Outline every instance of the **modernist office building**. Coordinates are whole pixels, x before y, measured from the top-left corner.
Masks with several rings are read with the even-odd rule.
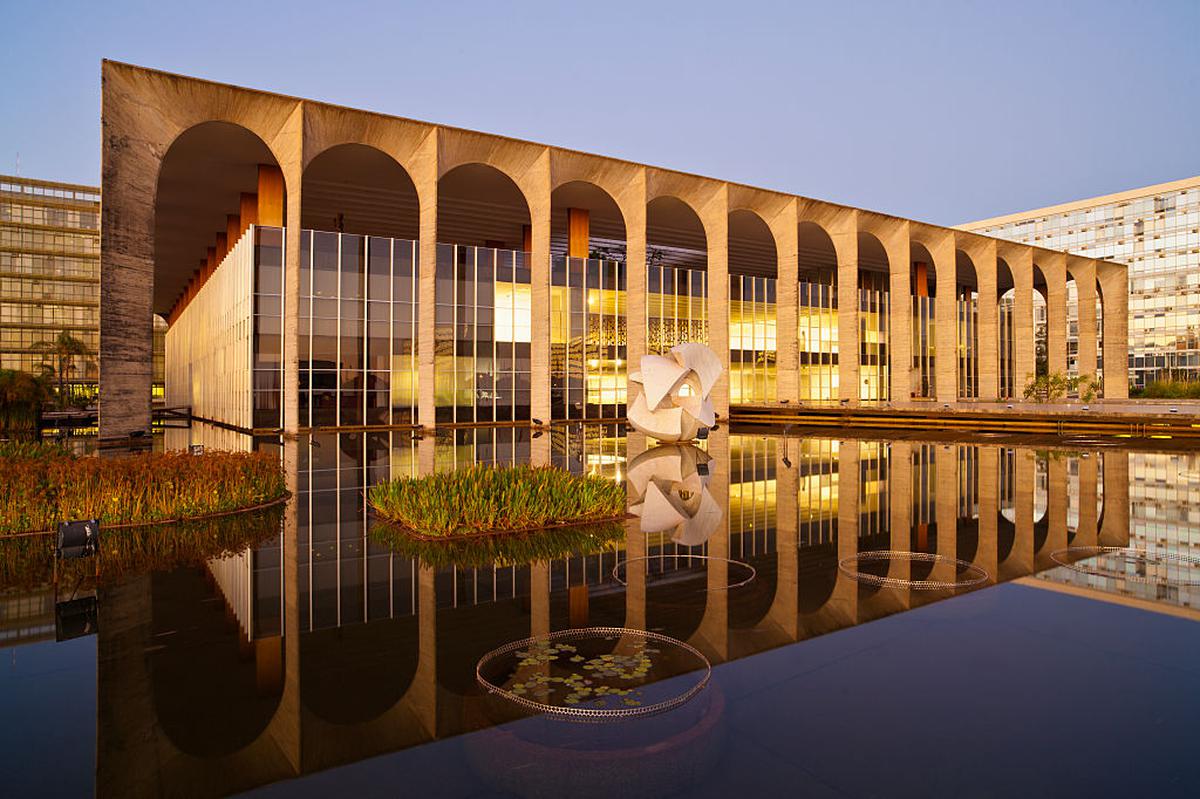
[[[50,359],[39,346],[53,341],[63,330],[79,340],[94,354],[99,353],[100,247],[100,189],[95,187],[0,175],[0,367],[39,374]],[[66,383],[74,396],[95,398],[99,373],[96,357],[77,357],[73,373],[66,375]],[[166,322],[156,317],[153,370],[154,396],[161,399],[163,387],[163,340]]]
[[[741,406],[789,402],[972,401],[1018,396],[1035,367],[1033,292],[1046,295],[1048,368],[1066,371],[1067,281],[1080,283],[1081,298],[1102,295],[1101,336],[1082,339],[1077,369],[1090,374],[1107,362],[1106,396],[1123,398],[1127,278],[1124,266],[787,194],[532,143],[228,86],[105,61],[103,68],[102,436],[120,436],[148,425],[150,318],[155,311],[168,317],[168,403],[191,406],[195,415],[241,428],[298,430],[331,426],[536,422],[622,416],[627,364],[683,340],[707,342],[730,367],[712,394],[719,415]],[[1000,300],[1012,290],[1012,313]]]
[[[974,222],[962,227],[971,231],[1056,249],[1064,249],[1079,255],[1126,263],[1129,269],[1129,371],[1131,383],[1141,387],[1151,380],[1173,377],[1200,381],[1200,177],[1196,177]],[[1078,341],[1078,317],[1071,314],[1076,304],[1068,299],[1068,344],[1072,365]]]

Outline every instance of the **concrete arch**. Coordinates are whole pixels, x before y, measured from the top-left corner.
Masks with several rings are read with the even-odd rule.
[[[587,213],[585,228],[589,242],[593,239],[611,243],[619,242],[622,248],[628,249],[628,226],[625,213],[613,195],[599,184],[583,179],[577,179],[560,183],[553,188],[551,195],[551,255],[561,255],[568,252],[569,229],[568,209],[579,209]]]
[[[325,148],[308,159],[302,174],[301,207],[301,227],[313,230],[336,230],[347,233],[417,240],[420,236],[421,203],[415,182],[407,169],[390,153],[371,144],[344,142]]]
[[[729,226],[730,272],[774,278],[778,277],[779,269],[778,245],[774,233],[769,225],[757,211],[745,208],[734,208],[729,211]]]
[[[192,125],[174,138],[159,161],[153,198],[153,308],[156,313],[167,314],[198,271],[197,264],[204,262],[211,247],[208,269],[214,268],[225,253],[220,251],[219,236],[225,250],[235,243],[227,240],[228,215],[239,211],[242,194],[257,192],[260,164],[278,168],[278,160],[269,145],[251,129],[235,123],[213,120]]]
[[[527,194],[508,172],[486,163],[472,161],[462,163],[442,173],[438,180],[437,239],[439,243],[486,246],[529,252],[530,236],[525,230],[532,225],[532,209]]]

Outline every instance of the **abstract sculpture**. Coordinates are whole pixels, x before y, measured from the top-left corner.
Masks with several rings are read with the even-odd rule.
[[[722,371],[720,359],[707,346],[697,343],[683,343],[672,348],[667,356],[643,355],[640,362],[641,369],[629,376],[630,381],[640,385],[641,390],[627,412],[628,423],[635,429],[660,441],[672,442],[693,440],[702,428],[706,430],[715,425],[715,414],[709,395]]]
[[[720,526],[723,516],[720,506],[708,490],[711,456],[691,444],[668,444],[652,448],[634,458],[629,464],[627,485],[630,513],[640,517],[640,530],[645,533],[672,532],[672,541],[685,546],[697,546],[704,543]]]

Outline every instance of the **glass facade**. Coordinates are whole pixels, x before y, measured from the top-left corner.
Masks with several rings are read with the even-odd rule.
[[[626,282],[625,263],[617,261],[556,256],[551,264],[551,320],[550,337],[551,359],[551,417],[556,420],[589,420],[624,417],[626,401]]]
[[[50,360],[41,348],[64,331],[83,343],[93,355],[75,357],[67,368],[64,382],[71,394],[79,400],[95,400],[99,373],[100,193],[98,188],[0,175],[0,368],[41,374]],[[163,358],[165,322],[156,316],[154,322],[153,397],[161,401],[164,381]]]
[[[1140,386],[1161,378],[1200,379],[1200,179],[1076,203],[1060,210],[1032,211],[1027,217],[994,225],[974,224],[963,226],[976,232],[1126,264],[1129,268],[1129,362],[1131,386]],[[1073,282],[1068,282],[1068,348],[1077,353],[1077,297]]]
[[[417,423],[417,310],[419,298],[419,262],[415,241],[324,232],[304,231],[301,236],[300,357],[300,409],[301,427],[404,425]],[[277,307],[272,300],[264,307],[272,311]],[[274,281],[273,267],[265,273]],[[264,365],[273,369],[273,362],[268,359]]]
[[[729,275],[729,323],[730,359],[729,372],[731,405],[775,403],[777,399],[777,350],[776,279],[744,275]]]
[[[826,274],[799,281],[798,290],[798,328],[797,335],[799,400],[804,401],[831,401],[839,398],[838,343],[839,333],[836,270],[827,270]]]
[[[708,343],[707,296],[707,271],[668,266],[650,263],[647,274],[647,352],[651,354],[665,354],[673,347],[684,342]]]
[[[482,247],[439,244],[437,250],[436,283],[435,369],[436,421],[440,423],[508,422],[530,419],[531,385],[531,298],[529,253]]]
[[[888,277],[887,273],[859,272],[859,312],[858,317],[860,354],[859,358],[860,400],[886,401],[890,398],[889,361],[889,349],[890,299]]]

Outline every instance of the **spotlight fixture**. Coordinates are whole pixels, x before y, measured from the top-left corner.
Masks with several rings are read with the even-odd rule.
[[[76,559],[93,556],[98,552],[99,521],[94,519],[59,523],[56,542],[56,556],[58,560]]]
[[[205,448],[203,444],[191,444],[189,447],[189,454],[193,456],[199,456],[204,454]]]

